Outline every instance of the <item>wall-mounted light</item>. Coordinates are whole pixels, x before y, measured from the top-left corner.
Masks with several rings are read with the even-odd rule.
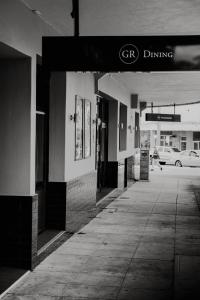
[[[129,124],[128,128],[130,131],[131,134],[133,131],[133,127],[130,125]]]
[[[76,114],[71,114],[69,117],[70,121],[74,121],[75,123],[76,119]]]

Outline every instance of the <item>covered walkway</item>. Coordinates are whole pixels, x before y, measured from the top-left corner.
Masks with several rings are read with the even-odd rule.
[[[200,168],[178,168],[166,166],[162,172],[156,170],[151,173],[150,182],[137,182],[109,205],[94,219],[79,232],[72,237],[38,266],[33,272],[28,274],[20,283],[3,298],[7,300],[47,300],[90,299],[109,300],[120,299],[143,300],[195,299],[194,295],[198,295],[200,280],[200,214],[198,204],[200,193]]]

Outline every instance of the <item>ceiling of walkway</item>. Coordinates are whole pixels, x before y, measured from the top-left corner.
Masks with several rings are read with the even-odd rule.
[[[165,35],[170,34],[174,35],[181,34],[199,34],[200,22],[200,0],[122,0],[79,0],[80,6],[80,34],[83,35]],[[65,35],[73,35],[73,22],[70,15],[72,8],[72,0],[17,0],[26,4],[29,8],[41,11],[41,18],[45,20],[56,28],[59,33]]]
[[[80,10],[80,35],[187,35],[200,34],[200,0],[115,0],[79,0]],[[134,93],[138,93],[141,100],[157,103],[163,102],[167,103],[197,101],[200,97],[200,72],[190,72],[186,73],[143,73],[115,74],[114,76],[119,80]],[[54,28],[60,35],[73,35],[73,21],[70,14],[72,10],[72,0],[18,0],[25,4],[29,8],[40,12],[40,17]]]
[[[124,87],[129,89],[132,93],[136,93],[139,95],[139,99],[145,101],[154,103],[154,105],[165,104],[183,103],[200,101],[200,71],[195,72],[183,72],[143,73],[126,73],[112,74],[112,77],[122,83]]]

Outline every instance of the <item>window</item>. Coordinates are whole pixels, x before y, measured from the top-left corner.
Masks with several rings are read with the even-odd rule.
[[[192,151],[191,150],[189,155],[192,157],[198,157],[198,155],[194,152]]]
[[[75,103],[75,160],[79,160],[83,158],[83,99],[82,99],[78,96],[76,96]]]
[[[172,131],[160,131],[160,135],[167,136],[165,135],[170,135],[168,136],[172,135]]]
[[[91,154],[91,102],[89,100],[85,100],[84,103],[84,158],[86,158],[90,156]]]
[[[166,135],[161,135],[160,138],[160,146],[172,146],[172,136]]]
[[[193,146],[194,150],[200,150],[200,142],[197,141],[193,143]]]
[[[193,141],[200,141],[200,132],[193,132]]]

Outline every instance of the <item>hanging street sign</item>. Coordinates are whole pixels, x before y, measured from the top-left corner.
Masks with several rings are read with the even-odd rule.
[[[181,115],[177,114],[166,114],[150,113],[146,113],[145,118],[146,116],[145,120],[148,121],[154,121],[171,122],[181,122]]]

